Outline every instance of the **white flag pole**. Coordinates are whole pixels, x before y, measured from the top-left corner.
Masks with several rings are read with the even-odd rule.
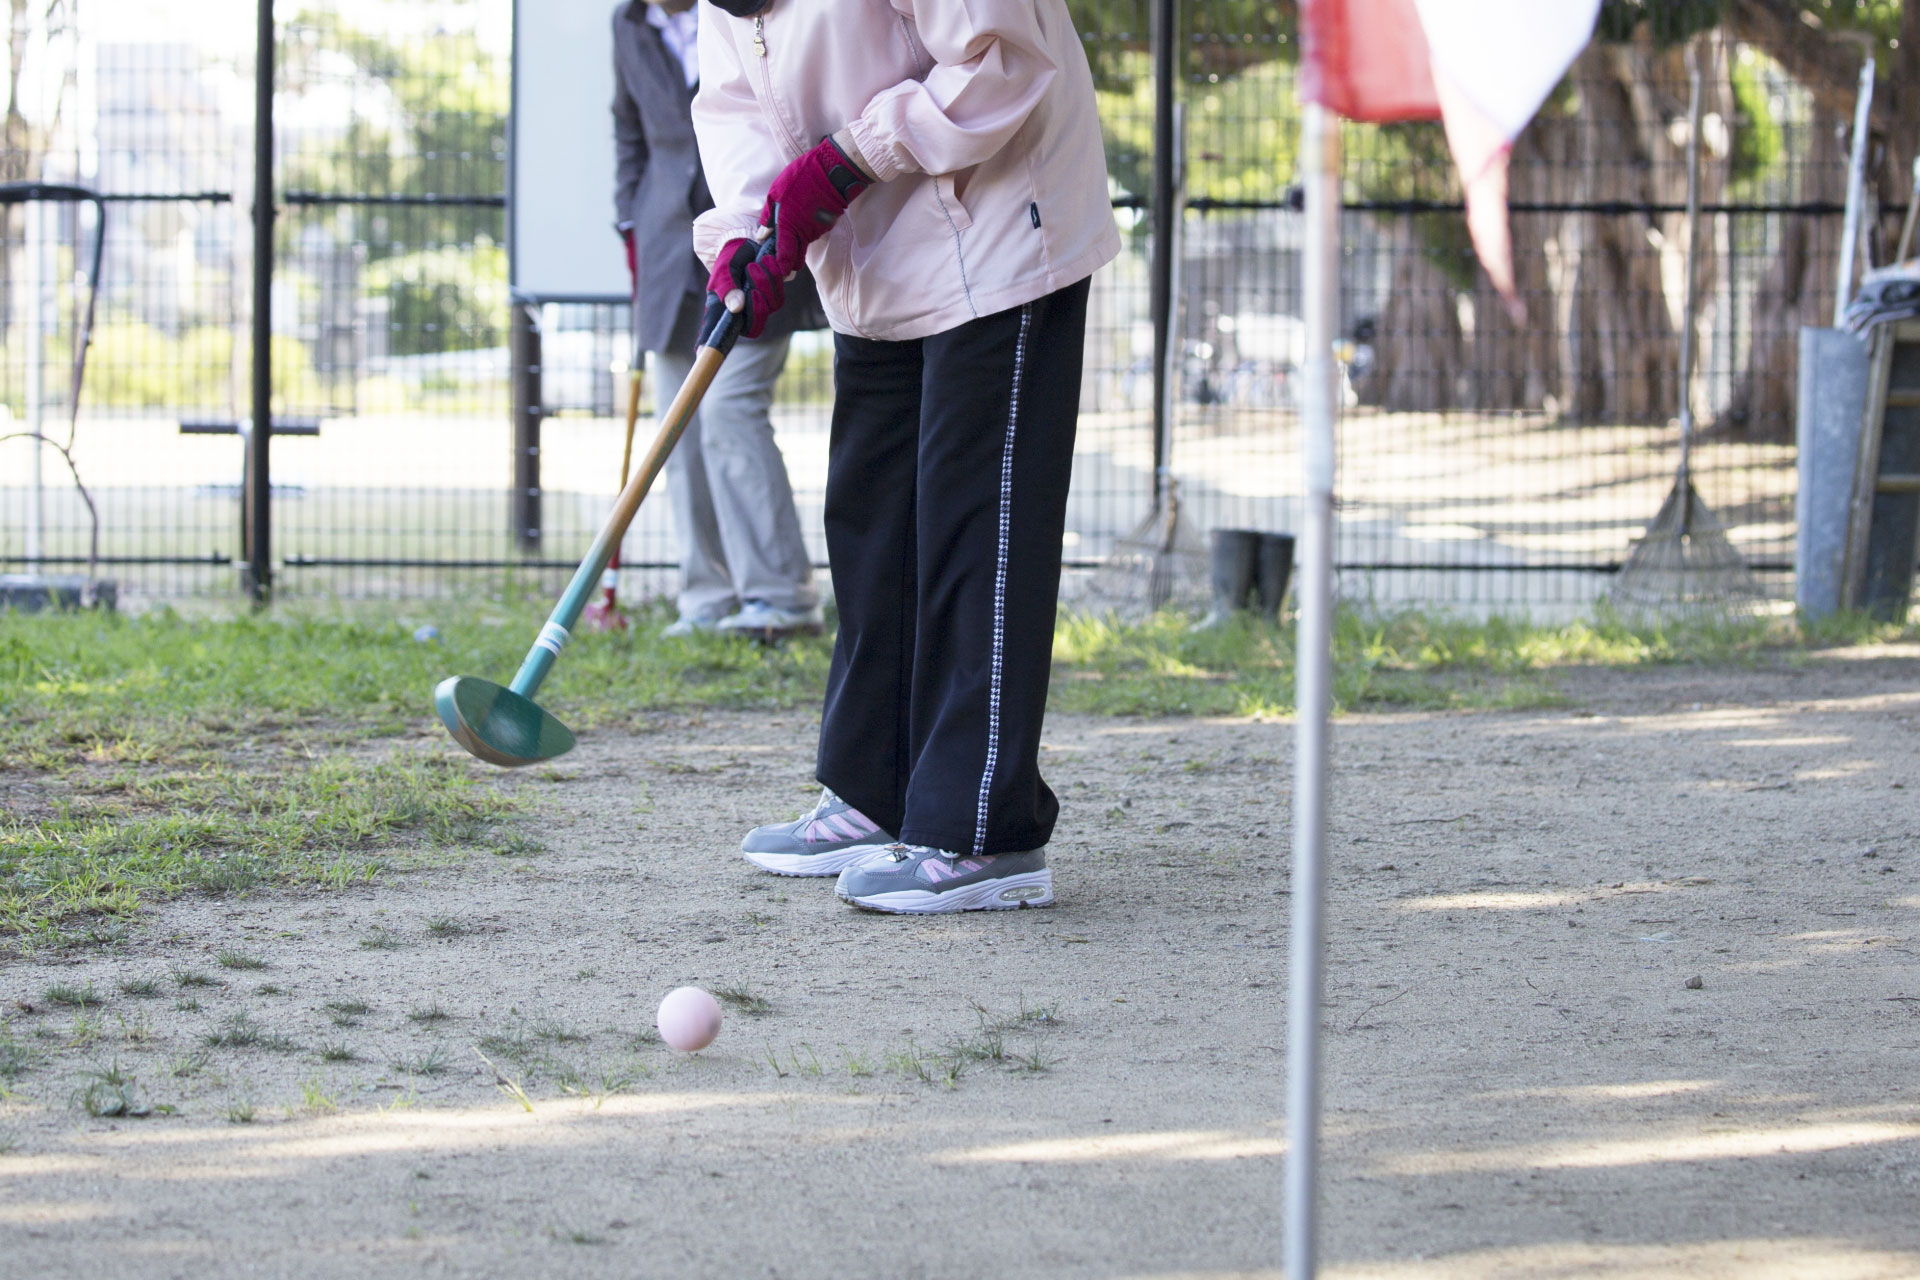
[[[1834,328],[1844,327],[1844,313],[1852,297],[1858,247],[1866,156],[1876,72],[1872,43],[1868,42],[1860,74],[1848,169],[1844,219],[1834,311]]]
[[[1302,145],[1306,222],[1303,259],[1303,302],[1306,352],[1302,431],[1306,494],[1296,639],[1296,730],[1287,1093],[1288,1139],[1285,1182],[1284,1259],[1287,1280],[1310,1280],[1317,1266],[1317,1163],[1320,1121],[1320,1022],[1323,980],[1324,897],[1332,659],[1336,370],[1333,349],[1338,328],[1341,194],[1341,157],[1338,119],[1329,110],[1312,103],[1303,105]]]

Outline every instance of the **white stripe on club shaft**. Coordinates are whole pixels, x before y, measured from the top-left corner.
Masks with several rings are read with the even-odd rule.
[[[570,638],[568,630],[555,622],[549,620],[543,627],[535,642],[537,647],[545,649],[557,658],[561,655]]]

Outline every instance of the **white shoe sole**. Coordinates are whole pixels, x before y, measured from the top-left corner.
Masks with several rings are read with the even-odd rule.
[[[743,856],[756,867],[774,874],[789,877],[815,877],[836,876],[845,869],[858,864],[890,847],[891,841],[850,846],[840,850],[810,854],[765,853],[743,850]]]
[[[991,879],[941,893],[924,890],[904,890],[858,897],[840,895],[845,902],[870,910],[901,914],[926,914],[976,910],[1004,910],[1047,907],[1054,904],[1051,869],[1042,870]]]

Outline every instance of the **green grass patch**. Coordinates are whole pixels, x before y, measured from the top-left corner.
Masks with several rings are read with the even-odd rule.
[[[81,762],[99,764],[222,759],[241,744],[395,736],[432,723],[431,690],[448,674],[475,674],[504,682],[516,670],[540,624],[532,609],[449,602],[436,643],[416,642],[410,624],[315,620],[269,615],[193,621],[163,609],[134,619],[116,614],[0,614],[0,766],[50,768]],[[631,633],[578,635],[541,695],[541,701],[576,729],[623,722],[650,708],[791,706],[814,701],[824,679],[831,645],[823,639],[800,639],[768,650],[748,639],[707,634],[669,640],[656,634],[666,615],[642,608]]]
[[[712,993],[718,1001],[739,1013],[750,1016],[762,1016],[772,1012],[772,1002],[743,983],[732,986],[717,989]]]
[[[60,936],[60,923],[81,914],[126,915],[151,896],[196,891],[231,893],[266,884],[314,884],[338,887],[372,878],[398,851],[480,844],[513,807],[458,759],[396,753],[382,760],[336,755],[290,761],[282,771],[209,767],[118,778],[104,787],[82,778],[50,779],[44,790],[50,810],[36,816],[0,816],[0,933],[47,941]],[[255,959],[235,951],[218,958],[228,968],[254,968]]]
[[[408,622],[331,621],[270,615],[193,621],[164,610],[143,616],[0,614],[0,766],[45,770],[89,766],[231,764],[236,753],[308,755],[316,746],[436,730],[430,692],[441,677],[464,672],[503,680],[515,670],[539,624],[531,607],[464,602],[446,604],[437,642],[417,643]],[[1335,628],[1341,704],[1496,705],[1541,694],[1536,675],[1559,665],[1743,661],[1765,651],[1912,637],[1915,629],[1844,616],[1804,628],[1790,620],[1728,623],[1640,624],[1606,614],[1562,625],[1408,612],[1384,616],[1347,609]],[[1134,625],[1064,614],[1055,636],[1056,708],[1068,710],[1158,713],[1284,711],[1290,700],[1293,631],[1243,620],[1200,632],[1182,615],[1164,614]],[[657,635],[663,612],[642,608],[632,632],[577,635],[540,698],[565,721],[581,730],[630,723],[649,712],[704,707],[771,709],[813,704],[821,693],[831,642],[804,638],[768,649],[743,638],[705,634],[668,640]],[[204,780],[146,781],[132,768],[114,775],[147,802],[178,810]],[[1415,690],[1396,681],[1408,675],[1444,677]]]
[[[358,1020],[370,1012],[372,1007],[366,1000],[356,998],[329,1002],[323,1005],[335,1026],[351,1026],[358,1025]]]
[[[14,1033],[8,1023],[0,1022],[0,1098],[4,1098],[6,1087],[43,1062],[46,1054],[28,1042],[21,1039]]]
[[[1587,619],[1549,625],[1508,618],[1476,620],[1419,612],[1375,615],[1345,609],[1335,617],[1335,708],[1399,707],[1422,709],[1490,709],[1552,706],[1564,701],[1551,677],[1555,670],[1586,666],[1625,668],[1679,663],[1742,665],[1838,645],[1913,639],[1920,630],[1849,614],[1804,627],[1792,619],[1659,622],[1630,621],[1604,610]],[[1063,616],[1055,632],[1054,709],[1101,714],[1285,715],[1293,709],[1294,631],[1239,617],[1222,626],[1196,630],[1186,617],[1168,612],[1136,624],[1086,616]]]
[[[263,1048],[278,1052],[292,1052],[298,1047],[291,1039],[266,1027],[242,1011],[224,1018],[216,1030],[203,1037],[203,1044],[213,1048]]]
[[[83,1008],[101,1005],[103,1001],[90,981],[83,986],[70,983],[57,983],[44,988],[44,997],[50,1004],[76,1008]]]
[[[135,1118],[149,1116],[153,1111],[138,1098],[136,1078],[115,1061],[108,1066],[95,1068],[83,1073],[81,1086],[73,1093],[70,1101],[73,1107],[94,1118]]]
[[[425,1052],[396,1059],[390,1065],[395,1070],[408,1075],[435,1077],[445,1074],[450,1068],[451,1062],[444,1047],[436,1045]]]
[[[520,663],[546,602],[457,601],[436,606],[434,618],[332,621],[279,614],[189,620],[164,609],[135,619],[115,614],[0,615],[0,946],[114,939],[120,917],[158,896],[197,891],[231,893],[268,885],[343,886],[372,878],[395,859],[449,848],[482,848],[520,859],[540,852],[539,842],[509,821],[514,805],[495,788],[498,777],[448,747],[382,751],[363,744],[404,734],[441,738],[430,700],[435,682],[454,672],[506,678]],[[1845,616],[1805,627],[1791,620],[1726,624],[1638,624],[1604,613],[1566,624],[1344,611],[1336,621],[1337,707],[1484,708],[1549,706],[1561,700],[1552,673],[1571,666],[1754,662],[1828,646],[1914,638],[1916,629]],[[1060,711],[1148,715],[1286,714],[1293,706],[1294,632],[1243,618],[1206,631],[1171,613],[1133,624],[1069,614],[1056,628],[1052,706]],[[579,635],[540,697],[575,729],[619,728],[661,711],[692,708],[776,709],[817,703],[832,649],[828,639],[801,639],[769,648],[735,636],[660,637],[664,607],[641,608],[629,633]],[[466,926],[443,916],[427,923],[432,938],[458,938]],[[430,619],[441,628],[437,642],[416,642],[412,627]],[[395,936],[377,931],[366,945],[378,948]]]

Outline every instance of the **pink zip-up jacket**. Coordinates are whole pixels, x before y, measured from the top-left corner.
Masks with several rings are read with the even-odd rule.
[[[715,205],[694,223],[695,250],[710,267],[727,241],[752,234],[770,184],[788,162],[844,126],[879,179],[808,255],[829,320],[838,332],[893,342],[925,337],[1038,298],[1085,278],[1119,254],[1090,67],[1063,0],[776,0],[756,18],[739,18],[703,5],[699,35],[700,87],[692,109],[702,162]]]

